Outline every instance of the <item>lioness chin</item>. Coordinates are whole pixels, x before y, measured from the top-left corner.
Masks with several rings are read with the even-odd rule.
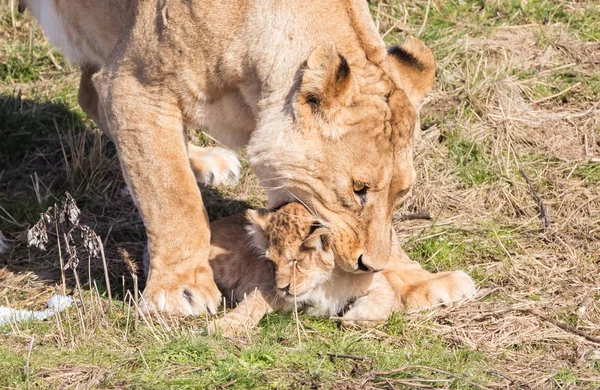
[[[27,5],[38,3],[38,19],[51,15],[49,26],[79,27],[79,34],[67,44],[88,41],[91,52],[79,51],[84,57],[102,56],[102,69],[93,76],[93,93],[98,92],[97,117],[115,142],[124,176],[146,227],[152,259],[144,297],[148,308],[174,313],[193,314],[215,310],[220,298],[208,262],[210,234],[206,213],[186,153],[183,130],[190,125],[202,124],[211,135],[232,147],[248,145],[249,162],[268,193],[270,207],[298,199],[308,206],[331,232],[336,265],[343,271],[361,273],[384,269],[392,249],[391,217],[394,206],[404,198],[413,185],[412,140],[420,105],[433,83],[435,67],[431,51],[415,38],[407,38],[403,44],[387,50],[372,21],[367,4],[364,0],[288,1],[256,0],[127,1],[107,0],[19,0]],[[106,50],[96,40],[113,21],[122,19],[126,22],[115,28],[116,44]],[[98,6],[108,11],[99,17]]]
[[[220,332],[229,337],[252,331],[264,315],[274,310],[290,311],[296,308],[311,315],[328,317],[340,316],[344,325],[372,326],[388,318],[393,311],[420,309],[440,304],[445,304],[472,295],[475,291],[475,286],[470,277],[461,271],[432,274],[424,270],[416,263],[409,260],[399,246],[395,245],[386,271],[379,273],[353,273],[345,272],[335,265],[330,232],[300,203],[289,203],[275,210],[249,210],[245,215],[241,213],[211,223],[212,237],[209,259],[216,282],[225,297],[237,306],[223,317],[210,323],[209,332]],[[247,230],[248,236],[244,239]]]

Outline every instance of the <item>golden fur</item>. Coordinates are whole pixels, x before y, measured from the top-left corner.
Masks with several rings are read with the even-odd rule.
[[[51,43],[62,51],[67,59],[80,67],[81,71],[78,100],[82,109],[102,130],[108,137],[112,138],[105,123],[100,120],[102,108],[99,104],[98,94],[92,82],[92,78],[106,63],[120,36],[124,35],[134,22],[135,0],[105,0],[91,1],[51,0],[19,0],[19,9],[22,13],[27,8],[39,22]],[[189,143],[187,148],[190,164],[198,182],[207,185],[231,185],[237,182],[240,172],[240,164],[234,152],[219,147],[202,148]]]
[[[117,147],[125,179],[146,226],[151,256],[149,278],[143,295],[149,308],[175,313],[194,314],[215,310],[220,298],[208,263],[210,232],[201,196],[186,156],[186,147],[182,134],[184,127],[201,123],[211,135],[232,147],[248,145],[249,162],[268,193],[270,208],[295,199],[306,203],[330,233],[336,266],[347,272],[374,271],[385,268],[392,250],[391,217],[394,206],[406,196],[413,184],[412,140],[420,104],[432,86],[435,66],[430,50],[413,37],[388,52],[376,30],[365,0],[285,1],[262,0],[221,2],[216,0],[168,1],[137,0],[127,4],[113,0],[24,0],[45,1],[70,25],[94,16],[98,4],[106,4],[110,14],[117,12],[134,16],[120,36],[101,71],[92,77],[99,98],[98,121],[106,126]],[[79,43],[70,41],[72,51],[84,53]],[[80,30],[91,30],[94,23],[80,23]],[[111,21],[98,20],[103,31]]]
[[[335,266],[329,231],[299,203],[289,203],[274,211],[247,211],[247,220],[240,214],[214,222],[211,227],[213,233],[209,259],[218,286],[230,302],[238,303],[237,307],[221,318],[211,323],[209,331],[214,332],[219,331],[227,335],[235,335],[252,330],[265,314],[273,310],[291,311],[296,307],[312,315],[329,317],[341,315],[344,325],[372,325],[387,318],[395,310],[413,310],[451,302],[472,295],[475,291],[475,287],[469,276],[461,271],[432,274],[424,270],[416,263],[409,260],[398,245],[394,245],[388,267],[383,273],[348,273]],[[232,237],[243,237],[245,229],[249,231],[251,241],[242,239],[232,241]]]

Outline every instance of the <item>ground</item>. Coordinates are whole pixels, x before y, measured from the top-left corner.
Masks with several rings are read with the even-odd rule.
[[[395,227],[410,256],[432,271],[463,269],[473,276],[481,291],[476,299],[450,307],[395,316],[374,330],[345,330],[332,321],[274,313],[263,320],[261,331],[235,341],[201,334],[206,319],[140,318],[135,315],[130,293],[145,240],[142,223],[124,187],[114,148],[77,107],[77,72],[51,49],[34,21],[10,11],[9,0],[0,0],[0,227],[11,249],[0,257],[0,303],[23,308],[40,308],[53,293],[64,290],[84,301],[50,321],[0,327],[0,388],[8,388],[312,388],[519,388],[544,389],[599,388],[600,379],[600,9],[595,1],[482,0],[370,1],[371,12],[387,42],[396,43],[408,33],[419,36],[431,46],[437,61],[437,84],[422,113],[422,126],[415,152],[418,180],[410,200],[396,212]],[[45,252],[27,245],[26,231],[38,221],[39,214],[61,200],[69,191],[81,211],[81,223],[91,227],[103,240],[113,301],[109,301],[102,260],[80,250],[79,287],[71,269],[61,274],[60,263],[69,259],[64,244],[58,246],[53,236],[65,226],[48,223],[50,241]],[[239,186],[204,191],[211,219],[265,202],[254,176],[246,170]],[[432,219],[407,220],[406,216],[427,212]],[[200,134],[197,142],[213,142]]]

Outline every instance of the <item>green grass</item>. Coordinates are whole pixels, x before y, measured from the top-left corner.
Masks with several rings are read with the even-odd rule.
[[[426,237],[413,237],[406,242],[404,248],[411,259],[420,263],[422,267],[431,272],[440,272],[461,269],[467,270],[471,277],[481,286],[486,286],[492,283],[501,276],[497,274],[487,274],[477,265],[487,262],[502,262],[506,257],[505,249],[513,253],[519,253],[518,241],[514,239],[515,232],[501,226],[496,221],[482,221],[480,228],[477,233],[455,229],[436,228],[429,231]]]
[[[452,137],[450,138],[449,151],[450,155],[455,161],[455,169],[460,180],[469,186],[475,186],[488,183],[492,183],[498,179],[498,172],[494,171],[493,166],[485,156],[483,150],[483,146],[472,142]]]
[[[600,7],[596,4],[589,4],[573,9],[568,7],[568,2],[537,0],[533,1],[513,0],[503,0],[491,2],[480,0],[451,0],[438,3],[430,7],[428,24],[421,36],[425,41],[434,41],[444,37],[448,32],[457,29],[467,29],[482,35],[492,27],[511,25],[522,25],[536,23],[543,25],[558,23],[564,24],[573,34],[580,35],[583,39],[597,42],[600,41],[600,28],[597,22],[600,17]],[[409,8],[412,25],[418,26],[422,24],[428,2],[419,2]],[[393,14],[402,19],[404,8],[398,4],[393,9]],[[377,3],[373,3],[372,12],[376,16]]]
[[[407,365],[420,365],[434,367],[455,373],[465,373],[457,378],[449,378],[452,389],[471,389],[464,379],[475,381],[488,380],[486,356],[468,348],[447,348],[443,342],[425,332],[411,336],[410,346],[404,342],[411,332],[404,325],[401,317],[394,315],[382,329],[390,335],[384,338],[374,337],[368,333],[340,329],[333,322],[306,317],[301,321],[306,332],[298,343],[294,315],[274,313],[262,321],[264,329],[254,336],[251,344],[241,347],[222,339],[199,336],[181,335],[159,344],[149,338],[147,332],[132,333],[127,342],[117,340],[113,331],[98,329],[79,346],[58,348],[52,343],[38,341],[32,349],[29,374],[31,385],[44,387],[60,381],[48,381],[49,373],[68,366],[75,373],[93,368],[111,373],[102,382],[102,386],[113,387],[122,383],[143,388],[217,388],[225,383],[235,389],[258,388],[265,389],[310,387],[320,384],[333,384],[346,378],[353,384],[369,378],[368,373],[374,371],[386,371]],[[23,368],[25,364],[27,351],[23,344],[16,352],[14,345],[1,345],[0,352],[2,372],[0,376],[3,386],[24,387],[26,378]],[[415,369],[404,372],[384,374],[388,378],[410,379],[416,376],[440,380],[440,376],[426,370]],[[42,324],[30,324],[23,327],[22,331],[39,333],[53,327]],[[70,310],[65,319],[65,325],[71,326],[76,333],[77,316]],[[102,343],[103,338],[111,340],[110,345]],[[46,373],[43,380],[35,374]],[[357,359],[344,358],[347,354]],[[120,334],[124,327],[117,327]]]
[[[577,383],[578,378],[576,374],[567,368],[565,368],[559,372],[554,375],[553,379],[555,383],[557,389],[566,389],[570,388]]]
[[[464,258],[465,254],[464,245],[460,241],[460,237],[456,242],[452,239],[456,237],[450,237],[449,232],[443,232],[447,234],[440,236],[418,240],[413,243],[408,243],[407,248],[409,257],[414,260],[419,262],[423,267],[431,272],[437,272],[455,269],[457,265],[464,264]]]
[[[600,163],[596,162],[597,163],[589,163],[578,166],[575,170],[576,176],[584,180],[588,184],[592,185],[596,185],[600,184]]]

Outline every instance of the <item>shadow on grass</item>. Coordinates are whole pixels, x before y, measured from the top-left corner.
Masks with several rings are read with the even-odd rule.
[[[6,255],[0,255],[0,267],[15,273],[32,272],[45,283],[53,285],[61,282],[60,258],[65,256],[64,243],[61,253],[57,244],[55,226],[48,225],[49,242],[45,251],[27,246],[27,232],[40,218],[40,214],[60,203],[66,192],[70,193],[81,211],[80,220],[100,236],[104,244],[110,279],[114,296],[121,299],[123,279],[127,289],[132,287],[132,276],[124,260],[125,256],[133,261],[142,275],[141,266],[146,239],[142,221],[127,191],[124,183],[114,145],[88,120],[62,103],[24,99],[18,93],[0,94],[0,229],[11,242],[13,249]],[[247,209],[249,205],[243,202],[226,198],[217,188],[206,188],[201,191],[209,216],[218,218]],[[95,280],[101,292],[105,289],[103,265],[101,259],[88,259],[87,251],[76,241],[81,262],[77,270],[82,281]],[[68,288],[74,288],[75,282],[71,269],[66,273]]]

